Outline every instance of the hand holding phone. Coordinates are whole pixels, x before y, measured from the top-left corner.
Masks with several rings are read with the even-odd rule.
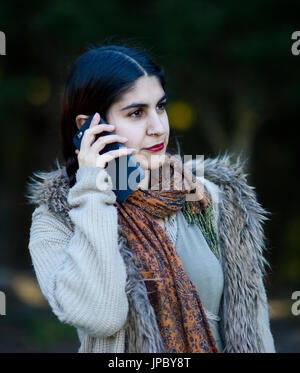
[[[107,124],[101,117],[100,124],[99,121],[100,118],[98,112],[94,116],[90,115],[73,138],[73,142],[77,149],[80,149],[80,154],[78,158],[79,167],[86,165],[95,166],[105,168],[108,162],[122,155],[125,155],[129,153],[133,153],[134,149],[125,147],[122,143],[127,141],[122,137],[113,133],[114,126]],[[120,143],[114,144],[117,140]],[[106,146],[109,142],[111,146]],[[120,148],[122,152],[117,152]]]
[[[135,149],[125,147],[122,143],[128,141],[113,132],[114,127],[108,124],[101,118],[99,124],[99,114],[97,113],[94,115],[91,114],[75,135],[73,139],[74,144],[79,151],[78,158],[79,167],[86,165],[90,165],[105,168],[110,175],[114,186],[113,190],[116,195],[118,201],[123,202],[136,188],[145,175],[144,171],[131,155]]]

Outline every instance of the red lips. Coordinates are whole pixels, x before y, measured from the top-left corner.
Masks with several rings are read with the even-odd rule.
[[[163,149],[164,147],[164,143],[159,143],[161,144],[158,144],[152,147],[148,148],[144,148],[145,150],[154,151],[158,151]]]

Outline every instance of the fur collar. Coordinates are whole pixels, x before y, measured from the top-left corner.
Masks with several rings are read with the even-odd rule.
[[[260,297],[260,286],[267,263],[264,258],[265,240],[262,224],[267,218],[268,212],[257,202],[255,188],[247,184],[246,175],[243,171],[244,164],[238,156],[237,161],[232,161],[233,155],[226,153],[215,158],[208,158],[204,160],[204,177],[218,186],[220,197],[218,203],[217,226],[218,230],[220,259],[224,273],[224,290],[221,306],[220,332],[223,340],[224,352],[262,352],[261,338],[257,323],[257,315],[258,303],[263,301]],[[126,240],[119,227],[119,240],[120,250],[127,269],[127,283],[126,287],[130,306],[130,310],[126,327],[126,352],[163,352],[163,346],[153,310],[147,296],[146,288],[141,278],[133,256],[126,244]],[[57,161],[57,169],[47,172],[36,172],[32,174],[41,181],[31,178],[31,183],[27,184],[27,198],[30,203],[36,205],[47,204],[50,211],[73,231],[73,226],[68,214],[70,208],[67,201],[69,187],[65,170]],[[200,160],[187,162],[186,164],[194,173],[200,165]]]

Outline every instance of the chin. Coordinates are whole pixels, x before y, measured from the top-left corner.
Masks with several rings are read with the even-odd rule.
[[[134,157],[135,159],[140,165],[144,170],[154,170],[160,167],[163,163],[165,159],[165,152],[158,152],[158,154],[152,154],[147,156],[143,154],[135,154]]]

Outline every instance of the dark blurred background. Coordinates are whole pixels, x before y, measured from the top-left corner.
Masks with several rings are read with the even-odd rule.
[[[256,188],[258,201],[271,213],[271,219],[265,223],[268,251],[266,255],[271,267],[266,284],[270,305],[271,326],[278,352],[300,352],[300,317],[291,313],[292,293],[300,290],[300,241],[299,180],[298,173],[299,149],[300,55],[293,55],[291,34],[300,29],[298,2],[246,0],[242,1],[161,0],[59,1],[0,1],[0,30],[6,35],[6,55],[0,56],[1,170],[0,289],[6,296],[6,315],[0,315],[0,352],[77,352],[79,345],[75,329],[59,322],[40,293],[29,255],[28,244],[32,210],[24,198],[26,182],[33,171],[42,170],[47,171],[55,168],[55,158],[62,160],[58,128],[62,87],[69,65],[91,43],[97,45],[105,41],[124,41],[146,49],[158,63],[165,67],[169,100],[168,112],[171,129],[170,146],[176,135],[179,140],[183,154],[204,154],[206,159],[229,151],[247,158],[248,182]]]

